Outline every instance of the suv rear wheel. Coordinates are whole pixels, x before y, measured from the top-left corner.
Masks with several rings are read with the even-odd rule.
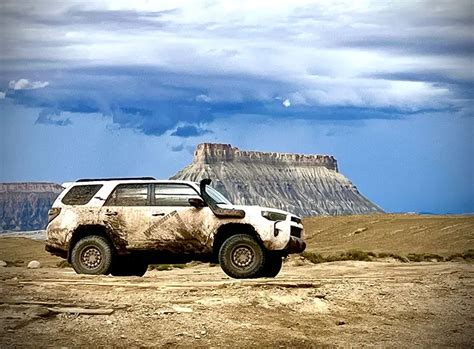
[[[79,240],[74,246],[71,253],[71,263],[75,271],[79,274],[86,274],[99,275],[108,273],[112,263],[112,259],[113,251],[111,246],[107,240],[101,236],[91,235],[92,236],[87,236]]]
[[[224,241],[219,251],[219,263],[224,272],[231,277],[236,278],[253,278],[261,276],[265,265],[266,255],[264,248],[251,236],[244,234],[236,234]]]

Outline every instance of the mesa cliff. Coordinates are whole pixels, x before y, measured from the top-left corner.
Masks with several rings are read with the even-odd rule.
[[[0,231],[40,230],[46,227],[48,217],[47,213],[55,199],[63,189],[60,185],[52,183],[29,182],[23,183],[0,183]]]
[[[256,205],[279,208],[303,216],[308,216],[321,214],[336,215],[377,213],[383,210],[363,196],[351,182],[343,175],[339,173],[337,161],[333,156],[251,151],[244,151],[227,144],[217,144],[205,143],[197,145],[192,163],[170,178],[197,181],[207,177],[213,180],[212,186],[224,194],[235,204],[250,205]]]

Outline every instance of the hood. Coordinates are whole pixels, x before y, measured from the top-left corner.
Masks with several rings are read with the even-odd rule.
[[[226,209],[233,209],[242,210],[248,212],[252,212],[269,211],[274,212],[295,216],[299,218],[299,217],[294,214],[291,213],[286,211],[274,208],[265,207],[254,205],[235,205],[223,204],[219,204],[219,207]]]

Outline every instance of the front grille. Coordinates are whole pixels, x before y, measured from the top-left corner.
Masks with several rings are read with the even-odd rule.
[[[301,228],[292,226],[291,228],[290,235],[296,237],[301,238],[301,234],[302,230]]]
[[[301,223],[301,219],[300,218],[295,216],[291,216],[291,221],[298,223],[298,224]]]

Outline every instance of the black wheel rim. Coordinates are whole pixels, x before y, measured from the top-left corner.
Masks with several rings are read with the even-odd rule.
[[[87,246],[81,251],[80,258],[81,264],[86,268],[90,270],[92,270],[97,269],[100,265],[102,261],[102,254],[100,250],[100,249],[95,246]]]

